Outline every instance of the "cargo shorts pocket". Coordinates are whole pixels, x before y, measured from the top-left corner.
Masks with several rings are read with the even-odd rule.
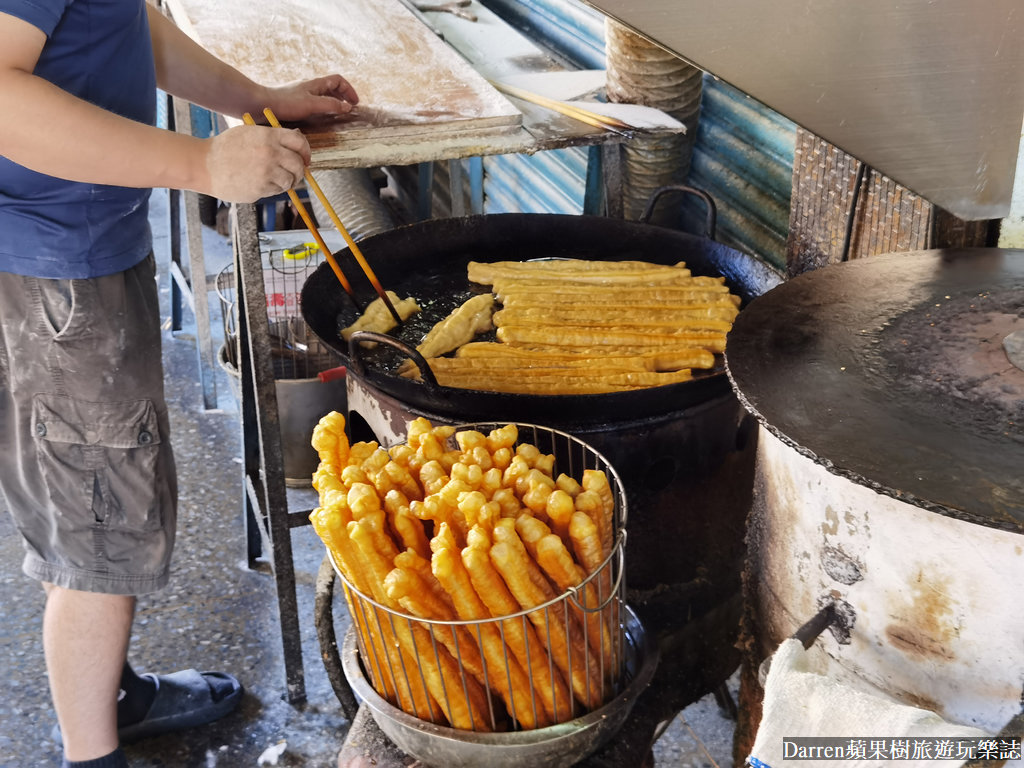
[[[101,527],[123,530],[152,530],[160,528],[162,523],[157,478],[160,439],[156,409],[150,400],[115,402],[89,402],[59,395],[37,394],[33,399],[31,428],[37,447],[38,459],[50,501],[58,512],[73,529]]]

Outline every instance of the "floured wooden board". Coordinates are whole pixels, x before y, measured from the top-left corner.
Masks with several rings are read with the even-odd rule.
[[[176,24],[211,52],[263,85],[276,85],[333,73],[342,74],[354,85],[361,102],[353,113],[340,119],[303,126],[314,153],[314,167],[318,156],[328,155],[340,143],[349,149],[364,142],[447,140],[474,133],[493,134],[519,130],[523,117],[519,110],[397,0],[167,0],[167,5]]]

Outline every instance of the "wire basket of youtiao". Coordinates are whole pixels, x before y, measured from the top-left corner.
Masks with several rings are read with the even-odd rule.
[[[311,440],[322,461],[313,479],[321,502],[310,518],[330,553],[344,588],[364,676],[378,695],[397,710],[453,734],[539,734],[554,725],[575,721],[612,704],[638,672],[642,630],[625,605],[624,560],[626,501],[618,475],[600,454],[568,433],[534,425],[480,424],[434,426],[423,417],[411,422],[406,442],[386,449],[373,442],[348,443],[342,414],[330,413],[320,421]]]

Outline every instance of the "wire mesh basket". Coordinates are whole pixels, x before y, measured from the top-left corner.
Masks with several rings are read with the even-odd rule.
[[[316,244],[297,243],[293,248],[271,249],[264,254],[264,278],[272,358],[275,380],[315,378],[320,372],[339,365],[341,357],[313,333],[302,318],[299,300],[304,283],[320,262]],[[215,286],[220,305],[225,339],[223,357],[226,364],[237,370],[238,314],[236,299],[236,284],[233,265],[229,264],[216,275]]]
[[[575,561],[566,562],[578,542],[551,519],[545,543],[521,529],[531,548],[501,547],[496,533],[488,551],[474,541],[462,548],[461,562],[439,566],[435,549],[433,568],[451,568],[453,582],[473,591],[492,608],[503,601],[495,595],[507,589],[506,598],[519,595],[528,582],[546,579],[533,593],[550,597],[528,603],[529,608],[486,613],[484,618],[439,620],[399,609],[356,587],[333,559],[345,593],[361,665],[345,667],[354,689],[370,686],[384,705],[370,708],[383,731],[400,739],[414,721],[413,742],[398,745],[431,765],[420,752],[434,753],[438,738],[447,745],[444,764],[461,765],[456,753],[499,739],[504,746],[540,744],[567,736],[565,725],[604,712],[593,721],[605,723],[593,736],[608,728],[608,708],[631,707],[632,698],[623,694],[652,654],[638,650],[644,647],[643,629],[625,605],[624,557],[627,505],[619,475],[598,452],[574,436],[546,427],[518,424],[517,447],[526,444],[553,458],[551,477],[581,478],[585,470],[603,471],[613,506],[607,545],[586,570]],[[505,425],[476,423],[457,426],[456,432],[471,430],[485,433]],[[581,748],[594,749],[597,743],[586,739],[570,749],[575,760]],[[573,578],[566,581],[557,576],[559,560]],[[449,447],[456,445],[456,435],[451,435]]]

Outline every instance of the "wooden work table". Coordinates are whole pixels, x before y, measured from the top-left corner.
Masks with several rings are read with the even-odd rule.
[[[271,85],[332,73],[344,74],[362,98],[357,111],[343,119],[300,126],[311,142],[313,169],[399,165],[449,161],[454,216],[466,212],[459,159],[588,145],[614,149],[623,138],[523,101],[505,99],[486,80],[522,71],[520,62],[529,59],[534,67],[561,68],[539,55],[525,56],[513,46],[505,56],[494,42],[509,28],[477,2],[471,6],[477,21],[432,13],[429,22],[398,0],[164,0],[166,10],[177,25],[208,49],[258,81]],[[280,431],[255,206],[238,205],[232,211],[238,325],[241,416],[244,458],[244,489],[250,565],[262,554],[269,555],[276,581],[289,701],[300,702],[306,697],[289,529],[308,524],[308,510],[289,512],[285,486]],[[203,262],[197,195],[184,195],[190,266],[182,265],[172,235],[172,272],[179,290],[191,291],[193,285],[210,287]],[[214,407],[212,342],[208,333],[198,343],[206,407]],[[197,289],[191,299],[198,325],[209,327],[208,292]],[[175,103],[172,111],[178,131],[190,131],[188,104]],[[177,228],[178,204],[172,195],[172,234]],[[482,213],[482,195],[470,202],[469,211]],[[447,41],[467,53],[465,59],[437,35],[440,26]],[[615,214],[611,194],[607,211]]]

